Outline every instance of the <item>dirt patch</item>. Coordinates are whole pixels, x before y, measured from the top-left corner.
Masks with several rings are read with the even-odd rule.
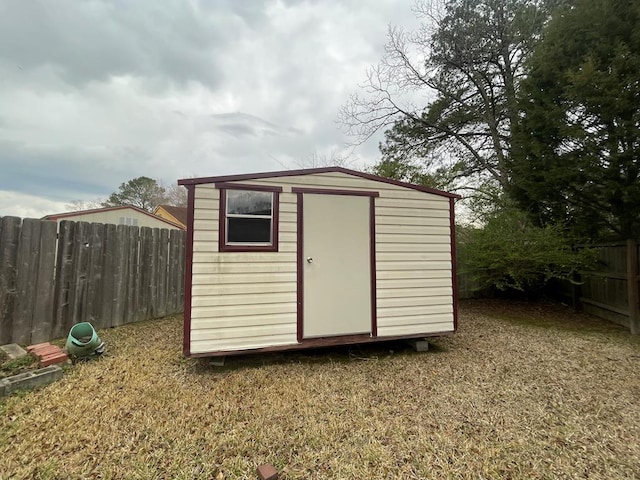
[[[431,352],[418,354],[398,343],[294,353],[227,358],[225,368],[212,368],[206,360],[189,360],[181,357],[181,319],[176,317],[99,332],[109,349],[103,357],[74,366],[59,383],[21,397],[10,397],[0,409],[0,472],[10,478],[136,478],[229,479],[254,478],[257,465],[271,462],[285,479],[433,478],[480,479],[496,478],[529,479],[555,478],[628,479],[640,477],[640,417],[636,414],[640,390],[640,340],[618,327],[556,305],[497,302],[464,302],[461,306],[460,329],[455,336],[437,339]]]

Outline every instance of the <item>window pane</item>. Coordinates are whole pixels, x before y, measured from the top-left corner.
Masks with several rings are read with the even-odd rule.
[[[227,217],[227,243],[271,243],[271,219],[255,218],[247,218]]]
[[[227,214],[234,214],[261,215],[271,215],[272,203],[272,192],[265,192],[241,190],[227,190]]]

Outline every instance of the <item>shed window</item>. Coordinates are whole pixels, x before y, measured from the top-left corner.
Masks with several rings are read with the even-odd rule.
[[[249,251],[253,250],[272,251],[277,251],[277,224],[278,192],[270,191],[228,188],[220,191],[222,199],[221,206],[222,227],[220,247],[220,251]]]
[[[134,218],[126,217],[119,217],[119,224],[122,225],[138,226],[138,219]]]

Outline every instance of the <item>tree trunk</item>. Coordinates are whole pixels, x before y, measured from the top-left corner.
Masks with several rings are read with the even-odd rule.
[[[637,335],[640,334],[640,311],[638,273],[638,245],[635,239],[627,239],[627,276],[628,294],[629,312],[630,330],[633,335]]]

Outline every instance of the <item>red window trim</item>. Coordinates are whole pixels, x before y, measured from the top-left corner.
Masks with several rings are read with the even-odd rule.
[[[254,185],[227,183],[216,183],[215,185],[219,190],[220,194],[219,211],[219,236],[218,241],[219,245],[218,252],[277,252],[279,243],[279,194],[283,191],[282,187],[275,187],[259,185]],[[269,245],[226,245],[226,190],[247,190],[267,192],[273,193],[272,214],[272,243]]]

